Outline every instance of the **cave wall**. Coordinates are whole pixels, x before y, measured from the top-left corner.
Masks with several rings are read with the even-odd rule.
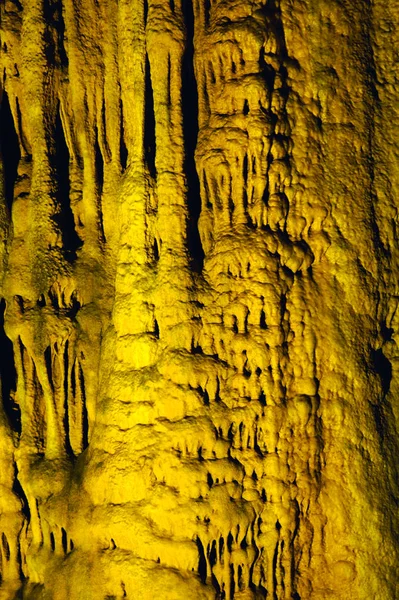
[[[0,133],[0,254],[1,276],[0,368],[2,401],[0,412],[0,597],[51,600],[161,599],[390,600],[398,597],[398,366],[398,197],[399,70],[397,60],[399,9],[392,0],[73,0],[1,0],[0,5],[1,86]]]

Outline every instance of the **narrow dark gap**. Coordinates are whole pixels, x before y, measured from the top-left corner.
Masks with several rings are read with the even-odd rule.
[[[62,527],[61,529],[62,547],[65,555],[68,551],[68,542],[66,530]]]
[[[154,239],[153,248],[153,258],[155,262],[158,262],[160,257],[158,242],[156,238]]]
[[[171,57],[169,53],[168,55],[167,68],[167,104],[170,108],[172,103],[171,98]]]
[[[273,596],[273,600],[278,600],[277,593],[276,594],[277,584],[277,565],[279,550],[279,540],[276,545],[272,563],[272,567],[273,589],[274,587]]]
[[[233,552],[232,551],[232,545],[234,540],[233,536],[231,532],[229,532],[227,539],[227,548],[229,553]]]
[[[175,4],[174,0],[169,0],[169,3],[172,14],[173,13],[175,12]]]
[[[235,590],[235,580],[234,565],[232,564],[230,564],[230,598],[232,599],[234,598]]]
[[[70,202],[70,188],[69,167],[70,157],[68,148],[66,142],[60,112],[60,105],[58,105],[54,131],[54,152],[52,158],[52,164],[57,184],[56,199],[58,211],[53,218],[61,232],[63,244],[63,249],[65,257],[68,261],[73,262],[76,258],[76,252],[82,245],[82,241],[76,232],[74,218]]]
[[[81,365],[79,365],[79,384],[81,389],[82,403],[82,446],[84,451],[88,446],[88,440],[89,428],[88,415],[86,401],[86,395],[84,377],[83,371]]]
[[[3,298],[0,302],[0,366],[1,388],[2,400],[3,408],[8,420],[10,426],[19,436],[21,433],[21,411],[19,406],[14,400],[14,395],[17,385],[17,375],[14,360],[13,344],[6,334],[4,327],[4,316],[6,304]]]
[[[4,185],[5,189],[5,197],[6,205],[11,213],[13,200],[15,183],[17,178],[18,166],[21,156],[18,138],[9,102],[8,95],[4,90],[0,110],[0,148],[2,156]]]
[[[73,320],[76,316],[81,307],[81,304],[75,292],[71,296],[70,306],[68,308],[66,313],[69,318]]]
[[[24,134],[22,123],[22,114],[18,97],[16,97],[15,102],[17,117],[17,132],[19,133],[21,142],[23,149],[27,155],[23,158],[27,162],[31,162],[32,158],[29,145]]]
[[[53,532],[51,532],[50,535],[50,543],[51,549],[54,553],[55,549],[55,538]]]
[[[154,179],[156,178],[156,145],[155,122],[155,117],[153,91],[151,80],[151,76],[150,65],[148,55],[146,55],[145,70],[145,110],[144,133],[144,158],[151,177]]]
[[[213,540],[210,552],[209,553],[209,561],[211,568],[216,565],[217,561],[217,547],[216,540]]]
[[[52,369],[52,357],[51,348],[49,345],[45,350],[44,355],[48,380],[52,390],[54,391],[54,385]]]
[[[100,241],[104,244],[106,240],[103,221],[102,202],[102,197],[104,181],[104,160],[99,143],[99,135],[97,126],[95,126],[94,156],[94,161],[95,173],[97,188],[98,204],[97,202],[98,220],[98,224],[100,237]]]
[[[15,495],[20,499],[22,506],[21,511],[29,523],[30,519],[30,510],[28,501],[24,491],[20,482],[18,478],[18,471],[17,466],[14,462],[14,477],[12,490]]]
[[[192,0],[186,0],[181,3],[186,30],[186,47],[182,63],[182,102],[183,134],[185,150],[184,168],[187,180],[187,199],[188,217],[187,236],[188,248],[191,259],[191,266],[194,271],[201,272],[203,267],[204,253],[200,238],[198,227],[198,221],[201,209],[200,185],[195,163],[195,151],[198,134],[198,93],[194,70],[194,47],[193,43],[194,33],[194,18]]]
[[[371,358],[373,365],[375,373],[379,376],[384,396],[389,392],[390,387],[392,378],[392,366],[390,361],[384,354],[381,348],[376,350],[371,349]]]
[[[75,399],[76,395],[76,377],[75,373],[76,367],[76,358],[73,365],[73,366],[71,370],[71,389],[72,395]]]
[[[144,14],[143,13],[144,21],[144,27],[146,27],[148,15],[148,0],[144,0],[143,6]]]
[[[260,69],[266,83],[270,92],[274,91],[274,84],[276,75],[276,71],[269,65],[265,58],[265,52],[263,46],[260,51],[259,60]]]
[[[222,536],[219,540],[219,556],[222,557],[223,557],[224,551],[224,539]]]
[[[4,532],[3,532],[1,538],[2,536],[2,545],[4,554],[6,561],[9,561],[10,559],[10,547],[6,536]]]
[[[203,545],[199,537],[197,536],[196,540],[196,544],[198,549],[199,556],[198,569],[199,576],[201,581],[205,584],[206,582],[207,572],[207,568],[205,554]]]
[[[207,26],[209,25],[210,17],[211,5],[211,1],[209,0],[205,0],[204,6],[205,14],[205,25]]]
[[[68,380],[69,368],[69,344],[66,340],[64,351],[63,361],[64,363],[63,368],[64,366],[64,414],[63,418],[64,422],[65,440],[65,449],[68,455],[72,457],[73,453],[72,447],[70,441],[69,414]]]
[[[122,99],[120,99],[120,162],[123,173],[126,168],[128,160],[128,151],[125,143],[124,126],[124,119],[123,106]]]
[[[95,161],[95,170],[97,187],[99,195],[101,195],[103,191],[104,177],[104,162],[102,153],[99,145],[98,136],[98,130],[95,126],[95,140],[94,145],[95,157],[94,155]]]
[[[56,28],[58,33],[59,47],[59,54],[61,66],[67,69],[69,62],[65,47],[65,24],[63,16],[63,12],[62,1],[59,4],[59,13]]]
[[[160,336],[159,326],[158,323],[156,319],[154,319],[154,327],[153,334],[158,340]]]
[[[49,65],[52,66],[56,63],[59,63],[61,67],[68,68],[68,58],[66,53],[64,41],[65,39],[65,25],[62,12],[62,4],[59,0],[57,1],[44,0],[43,5],[43,9],[44,19],[47,26],[45,34],[46,48],[46,55]]]
[[[264,330],[265,330],[269,327],[267,327],[265,311],[262,308],[260,315],[260,328]]]

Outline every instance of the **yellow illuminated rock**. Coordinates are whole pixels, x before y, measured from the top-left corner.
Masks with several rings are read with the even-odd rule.
[[[394,0],[5,0],[0,3],[1,130],[0,195],[0,291],[2,320],[0,334],[0,600],[393,600],[399,597],[399,349],[397,345],[399,288],[399,5]]]

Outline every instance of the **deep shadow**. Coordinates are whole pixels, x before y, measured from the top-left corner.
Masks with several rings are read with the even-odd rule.
[[[68,58],[66,52],[64,40],[65,36],[65,25],[62,12],[62,3],[60,0],[56,1],[44,0],[43,5],[43,14],[46,25],[46,29],[44,34],[44,38],[46,43],[45,48],[46,57],[49,65],[52,66],[59,64],[61,67],[68,68]]]
[[[196,538],[196,543],[198,550],[199,556],[198,571],[200,579],[202,583],[206,583],[207,571],[206,561],[204,549],[203,545],[199,537]]]
[[[392,366],[389,360],[383,353],[382,348],[376,350],[372,349],[371,352],[371,358],[374,366],[374,370],[380,378],[382,389],[385,396],[389,391],[392,377]]]
[[[89,425],[87,408],[86,393],[84,377],[83,369],[79,364],[79,384],[81,389],[82,399],[82,445],[83,451],[88,447]]]
[[[17,177],[18,166],[21,156],[18,137],[16,131],[7,93],[4,90],[0,110],[0,146],[4,171],[3,172],[5,191],[5,199],[8,209],[11,211],[13,200],[15,182]]]
[[[105,243],[106,241],[103,218],[102,203],[102,198],[104,183],[104,159],[99,142],[98,135],[98,129],[95,125],[95,130],[94,149],[95,173],[97,188],[97,205],[98,225],[100,237],[100,242]]]
[[[183,132],[185,151],[184,168],[187,180],[188,228],[187,226],[188,248],[191,259],[191,266],[194,271],[200,272],[203,266],[204,254],[198,229],[198,221],[201,209],[200,185],[195,163],[195,151],[198,134],[198,95],[193,63],[194,51],[193,41],[194,35],[194,20],[192,0],[183,0],[182,7],[186,30],[186,47],[182,63],[182,102]]]
[[[69,414],[69,402],[70,400],[68,392],[69,392],[68,380],[69,368],[69,344],[67,340],[64,349],[63,361],[64,375],[64,382],[63,380],[64,388],[64,412],[63,419],[65,434],[65,449],[68,455],[71,457],[73,456],[73,452],[70,441]]]
[[[145,69],[145,111],[144,134],[144,159],[151,177],[155,179],[156,177],[156,145],[155,122],[154,102],[149,59],[147,54],[146,56]]]
[[[17,380],[17,375],[14,360],[13,345],[11,341],[7,336],[4,329],[4,314],[6,306],[4,299],[0,300],[0,366],[1,388],[3,408],[11,428],[20,435],[21,433],[21,413],[19,405],[13,400],[13,394],[16,390]]]
[[[121,99],[120,102],[120,153],[119,151],[120,157],[120,161],[122,172],[125,171],[127,165],[128,159],[128,151],[125,143],[124,126],[124,121],[123,104]]]
[[[60,113],[60,107],[58,106],[54,128],[54,142],[55,146],[52,158],[52,166],[57,187],[56,192],[57,212],[53,218],[60,230],[63,243],[63,251],[67,260],[72,261],[76,259],[76,251],[81,247],[83,243],[76,232],[74,218],[70,202],[70,188],[69,167],[70,157],[64,134]]]
[[[29,523],[31,515],[29,506],[27,498],[20,482],[18,478],[18,470],[16,464],[14,464],[14,478],[12,491],[20,500],[22,505],[21,510],[23,514]]]

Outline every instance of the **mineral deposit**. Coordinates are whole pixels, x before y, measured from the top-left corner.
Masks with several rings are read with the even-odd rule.
[[[0,377],[0,599],[5,600],[392,600],[399,599],[399,347],[399,3],[392,0],[0,0],[0,44],[1,150],[0,173]]]

